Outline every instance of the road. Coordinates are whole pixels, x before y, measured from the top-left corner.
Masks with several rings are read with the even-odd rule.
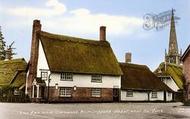
[[[190,119],[190,107],[184,106],[182,106],[182,103],[81,103],[49,104],[26,103],[0,103],[0,119]]]

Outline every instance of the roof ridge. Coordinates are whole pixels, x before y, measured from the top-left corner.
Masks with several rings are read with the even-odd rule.
[[[93,45],[97,45],[100,46],[98,45],[105,46],[110,46],[108,41],[101,41],[95,40],[87,39],[76,37],[69,36],[57,34],[49,33],[50,32],[41,31],[40,34],[42,37],[45,37],[58,40],[63,41],[73,42],[76,43],[80,43]],[[66,38],[68,39],[63,39]]]
[[[143,67],[143,68],[146,68],[149,69],[147,65],[135,64],[134,63],[125,63],[125,62],[120,62],[119,64],[122,64],[122,65],[127,65],[131,67],[138,66],[137,68],[140,68],[141,67],[142,68]],[[135,68],[136,68],[136,67]]]
[[[1,63],[5,64],[18,62],[24,62],[22,61],[26,62],[24,58],[16,58],[18,59],[5,60],[0,61],[0,64],[3,64]]]

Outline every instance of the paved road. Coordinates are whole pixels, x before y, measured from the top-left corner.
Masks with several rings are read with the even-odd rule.
[[[186,107],[182,106],[182,103],[80,103],[58,104],[39,104],[29,103],[25,104],[13,103],[0,103],[0,119],[190,119],[190,107]]]

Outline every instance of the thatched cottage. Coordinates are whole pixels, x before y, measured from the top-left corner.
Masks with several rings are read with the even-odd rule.
[[[120,63],[120,66],[123,72],[123,74],[121,78],[121,101],[171,101],[173,100],[172,93],[173,91],[166,85],[161,81],[158,78],[153,72],[151,72],[149,68],[145,65],[133,64],[128,62],[129,61],[127,58],[128,58],[128,54],[126,54],[126,60],[127,62],[125,63]]]
[[[27,64],[25,60],[23,59],[12,59],[10,60],[4,60],[0,61],[0,89],[1,97],[5,97],[9,96],[10,97],[15,96],[19,96],[23,94],[24,94],[25,89],[26,77]]]
[[[163,82],[174,91],[172,95],[173,95],[173,99],[176,101],[182,101],[183,99],[183,73],[182,66],[170,63],[164,63],[164,62],[160,64],[158,68],[154,71],[155,73],[159,78],[159,79]]]
[[[26,93],[31,97],[33,101],[39,101],[46,100],[50,102],[89,102],[93,101],[97,102],[108,101],[119,101],[119,90],[121,86],[121,78],[122,72],[120,68],[117,60],[108,41],[106,41],[106,28],[102,26],[100,29],[100,40],[98,41],[86,39],[71,37],[67,36],[48,33],[41,30],[41,25],[39,20],[35,20],[33,26],[33,30],[32,45],[30,63],[28,79],[27,83],[27,87]]]

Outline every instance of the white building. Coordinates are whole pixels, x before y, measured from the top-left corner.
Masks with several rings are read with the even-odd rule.
[[[120,63],[120,66],[123,72],[123,74],[121,82],[121,101],[172,101],[172,93],[173,91],[166,85],[161,81],[152,73],[148,67],[144,65],[140,65],[128,63]]]
[[[182,101],[183,97],[183,73],[182,66],[174,64],[168,63],[164,63],[164,62],[159,65],[159,66],[154,72],[159,78],[162,82],[163,82],[174,91],[173,95],[173,99],[176,101]]]
[[[31,97],[34,101],[47,100],[53,102],[86,102],[115,101],[119,101],[119,90],[121,87],[121,78],[122,72],[119,66],[119,64],[109,44],[106,40],[105,32],[106,28],[102,26],[100,29],[100,40],[98,41],[85,39],[66,36],[47,33],[40,30],[36,33],[36,37],[32,39],[37,42],[33,42],[32,50],[35,52],[34,48],[36,45],[38,50],[34,54],[34,56],[37,55],[36,76],[28,76],[33,78],[29,79],[28,83],[33,83],[27,85],[32,87],[28,89],[32,90],[31,91]],[[35,25],[35,23],[40,24],[39,21],[34,21],[34,26],[42,26],[40,25]],[[30,63],[33,62],[31,57]],[[33,75],[30,72],[29,75]]]

